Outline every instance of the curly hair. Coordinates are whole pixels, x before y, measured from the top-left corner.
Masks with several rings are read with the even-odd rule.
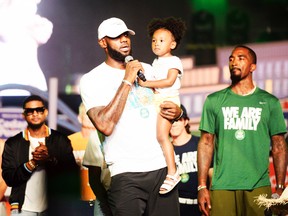
[[[155,18],[151,20],[147,27],[149,36],[152,38],[155,31],[159,29],[165,29],[171,32],[176,42],[176,46],[175,49],[176,49],[185,33],[187,29],[185,22],[180,18],[170,17],[169,17],[161,19],[162,18]]]

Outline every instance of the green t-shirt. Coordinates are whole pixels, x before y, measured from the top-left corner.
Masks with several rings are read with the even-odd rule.
[[[279,101],[276,97],[261,89],[257,88],[253,94],[245,96],[238,95],[232,92],[230,87],[220,91],[210,94],[205,101],[199,129],[215,135],[214,164],[214,170],[212,184],[212,190],[222,189],[227,190],[247,190],[270,185],[269,172],[268,168],[271,136],[282,133],[286,133],[286,127],[283,112]]]

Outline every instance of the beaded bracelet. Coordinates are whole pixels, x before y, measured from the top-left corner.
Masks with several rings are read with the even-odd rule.
[[[28,162],[28,163],[30,167],[34,170],[37,166],[38,165],[34,165],[30,159]]]
[[[131,87],[132,87],[132,83],[127,80],[123,79],[122,82],[125,83]]]
[[[199,185],[197,188],[198,192],[199,191],[203,189],[206,189],[208,187],[205,185]]]

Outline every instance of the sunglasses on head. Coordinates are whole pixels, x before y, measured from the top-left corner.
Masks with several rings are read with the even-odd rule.
[[[43,114],[45,110],[45,109],[44,105],[43,107],[29,108],[25,108],[24,110],[24,114],[27,116],[34,114],[34,111],[36,111],[36,113],[41,114]]]

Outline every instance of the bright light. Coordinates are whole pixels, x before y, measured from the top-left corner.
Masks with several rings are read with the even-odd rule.
[[[0,85],[9,84],[19,84],[26,85],[38,88],[43,91],[47,91],[47,84],[46,79],[38,61],[38,47],[48,41],[52,33],[53,25],[49,20],[37,14],[37,6],[40,0],[5,0],[0,3],[0,75],[1,73]],[[0,95],[25,95],[30,94],[23,90],[7,90],[0,92]]]

